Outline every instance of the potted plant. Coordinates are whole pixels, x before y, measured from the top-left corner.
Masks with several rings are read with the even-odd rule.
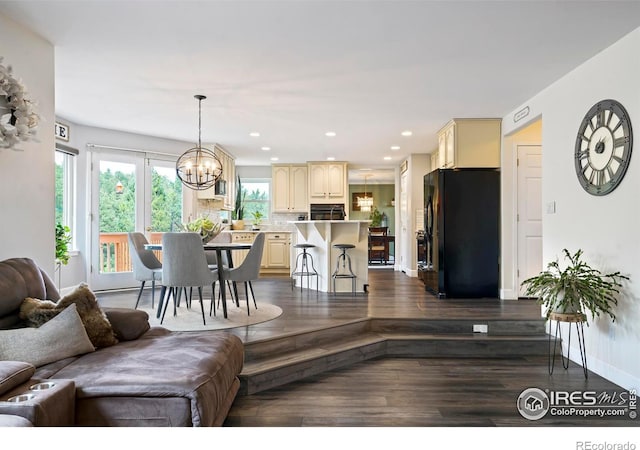
[[[580,314],[586,317],[588,311],[593,319],[603,314],[608,314],[614,322],[615,314],[613,310],[617,303],[617,295],[620,291],[623,280],[630,280],[619,272],[605,273],[593,268],[581,259],[583,253],[580,249],[572,254],[567,249],[563,249],[564,257],[569,261],[565,268],[561,268],[558,260],[549,263],[546,270],[535,276],[522,281],[522,287],[526,286],[525,295],[536,297],[539,303],[547,308],[547,319],[552,313],[571,314]]]
[[[222,230],[221,224],[212,222],[208,217],[203,216],[182,226],[184,231],[194,232],[199,233],[202,239],[203,243],[207,243],[218,235]]]
[[[374,207],[369,216],[369,218],[371,221],[370,227],[380,227],[382,222],[382,214],[374,205]]]
[[[243,192],[240,178],[241,177],[237,176],[235,203],[234,209],[232,212],[232,229],[236,230],[240,230],[244,229],[244,200],[247,192]]]
[[[257,230],[261,229],[259,227],[262,221],[263,216],[262,212],[258,210],[255,210],[251,212],[253,219],[252,230]]]
[[[70,257],[69,252],[69,246],[71,242],[72,238],[69,227],[58,222],[56,224],[55,235],[56,251],[55,255],[57,264],[67,265]]]

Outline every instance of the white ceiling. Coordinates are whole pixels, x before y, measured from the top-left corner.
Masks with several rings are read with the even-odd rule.
[[[431,152],[437,145],[436,132],[452,117],[502,117],[553,82],[640,25],[640,2],[590,1],[470,1],[170,1],[0,1],[0,13],[36,31],[56,46],[56,114],[71,122],[193,142],[197,141],[197,93],[209,97],[202,104],[202,142],[218,143],[236,157],[239,165],[268,165],[272,156],[283,162],[302,162],[330,157],[351,162],[354,167],[388,168],[397,166],[407,154]],[[412,130],[412,137],[401,137],[402,130]],[[257,138],[248,136],[253,130],[262,134]],[[327,131],[337,132],[336,137],[325,137]]]

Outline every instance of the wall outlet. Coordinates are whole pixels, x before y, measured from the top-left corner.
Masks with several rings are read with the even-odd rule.
[[[488,325],[486,324],[474,324],[473,327],[473,332],[476,333],[488,333]]]

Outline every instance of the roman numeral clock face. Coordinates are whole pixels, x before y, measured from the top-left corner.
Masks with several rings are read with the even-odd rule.
[[[579,128],[575,146],[575,168],[578,179],[583,188],[592,195],[606,195],[616,188],[624,176],[629,164],[632,150],[632,130],[629,117],[624,107],[615,100],[603,100],[594,105],[586,114]]]

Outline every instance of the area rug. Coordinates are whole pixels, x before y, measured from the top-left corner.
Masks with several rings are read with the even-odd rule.
[[[159,324],[161,320],[156,318],[156,311],[149,308],[138,308],[148,312],[151,326],[161,326],[172,331],[195,331],[227,329],[252,325],[269,321],[279,317],[283,312],[281,308],[275,305],[267,303],[257,303],[258,309],[250,302],[250,316],[247,315],[246,303],[242,300],[238,308],[232,301],[228,302],[228,318],[224,319],[221,307],[216,309],[216,316],[209,316],[210,300],[204,300],[204,305],[206,325],[203,325],[202,314],[199,301],[194,298],[190,309],[186,308],[183,300],[181,306],[177,308],[177,315],[173,316],[173,301],[169,303],[163,323]]]

